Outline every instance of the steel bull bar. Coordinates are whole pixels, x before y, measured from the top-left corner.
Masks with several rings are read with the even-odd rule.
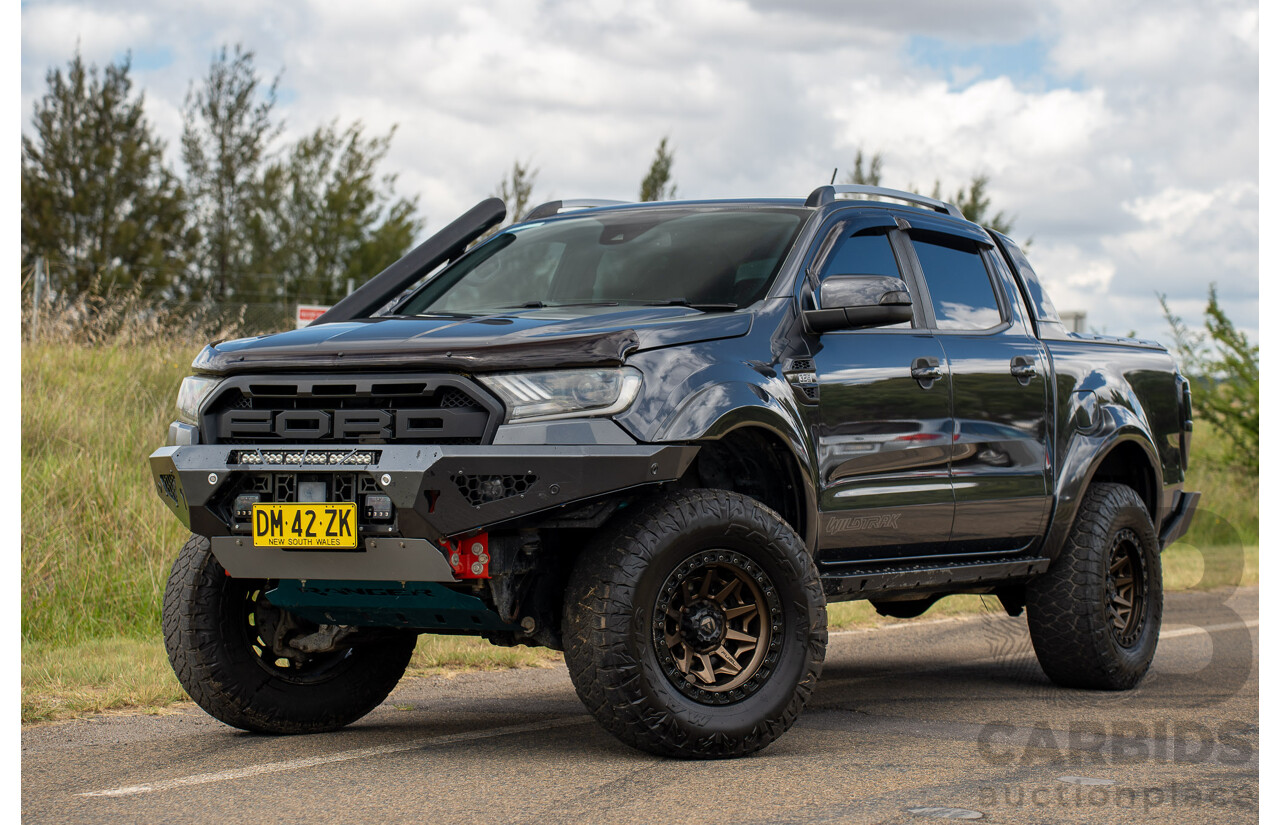
[[[214,555],[230,575],[239,578],[309,579],[347,581],[455,581],[439,542],[602,496],[680,479],[699,449],[688,445],[622,445],[472,446],[364,445],[350,451],[330,445],[190,445],[161,447],[148,458],[158,495],[193,533],[209,538]],[[244,473],[297,474],[322,478],[343,473],[372,478],[381,494],[389,496],[396,512],[395,535],[361,520],[356,550],[303,550],[256,546],[247,528],[236,529],[227,515],[229,490]],[[308,463],[306,456],[324,455],[326,463]],[[361,464],[349,463],[353,457],[370,460]]]

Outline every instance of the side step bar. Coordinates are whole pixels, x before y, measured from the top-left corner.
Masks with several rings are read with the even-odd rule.
[[[918,566],[841,573],[825,573],[820,576],[828,600],[848,600],[866,598],[889,591],[933,591],[987,583],[998,584],[1009,580],[1034,576],[1044,572],[1050,565],[1049,558],[1024,558],[1012,560],[979,562],[941,566]]]

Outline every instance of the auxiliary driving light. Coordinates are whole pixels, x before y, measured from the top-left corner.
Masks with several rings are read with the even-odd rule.
[[[392,504],[390,496],[379,494],[365,495],[364,504],[364,514],[368,519],[376,521],[385,521],[390,519],[392,515]]]
[[[377,464],[380,455],[379,451],[326,450],[294,451],[285,451],[253,449],[234,451],[229,462],[242,465],[302,465],[319,466],[323,465],[364,466]]]
[[[252,510],[253,506],[261,501],[261,496],[255,493],[237,494],[233,504],[233,514],[236,519],[248,519],[252,517]]]

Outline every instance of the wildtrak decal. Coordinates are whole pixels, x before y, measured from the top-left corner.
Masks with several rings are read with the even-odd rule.
[[[828,532],[846,532],[870,529],[897,529],[901,513],[891,513],[877,516],[843,517],[830,519],[826,524]]]

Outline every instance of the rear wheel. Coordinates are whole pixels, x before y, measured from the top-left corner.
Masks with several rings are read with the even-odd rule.
[[[269,604],[270,581],[230,578],[211,553],[208,540],[194,535],[181,550],[166,587],[163,615],[166,649],[179,682],[195,702],[212,716],[229,725],[254,732],[293,734],[334,730],[361,718],[384,700],[402,677],[416,643],[415,633],[379,630],[361,631],[331,625],[317,626]]]
[[[743,495],[717,490],[690,490],[667,493],[633,515],[581,555],[567,588],[565,614],[566,661],[580,697],[599,722],[626,744],[661,755],[691,758],[720,758],[746,755],[767,746],[790,727],[804,706],[820,674],[827,638],[825,602],[814,564],[796,533],[767,507]]]
[[[1100,483],[1089,487],[1062,553],[1046,574],[1030,582],[1026,590],[1028,623],[1037,657],[1046,674],[1056,683],[1069,687],[1115,690],[1131,689],[1146,674],[1156,650],[1162,614],[1162,574],[1158,541],[1147,508],[1133,488],[1113,483]]]

